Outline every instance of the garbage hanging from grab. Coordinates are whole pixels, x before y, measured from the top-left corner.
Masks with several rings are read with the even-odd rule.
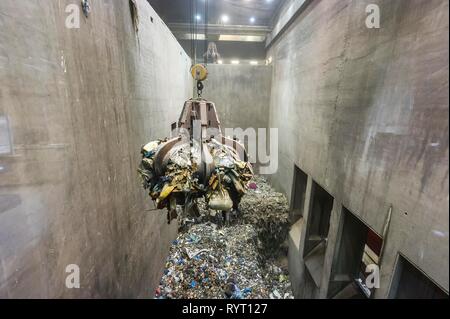
[[[198,207],[197,200],[203,198],[211,210],[215,211],[228,222],[238,208],[240,200],[246,191],[248,182],[253,176],[253,170],[244,147],[240,142],[223,136],[213,103],[202,99],[193,99],[186,102],[178,122],[178,136],[152,141],[143,146],[141,151],[142,160],[138,171],[141,177],[144,189],[148,190],[151,198],[155,203],[158,209],[167,208],[167,217],[169,223],[178,216],[177,207],[182,207],[185,215],[198,216]],[[196,124],[200,133],[198,139],[194,135]]]

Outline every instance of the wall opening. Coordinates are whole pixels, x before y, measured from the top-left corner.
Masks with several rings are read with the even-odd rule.
[[[306,267],[318,288],[320,285],[320,279],[321,279],[328,237],[331,213],[333,206],[334,198],[317,183],[313,182],[311,193],[311,206],[308,217],[304,249],[304,261]]]
[[[303,217],[303,213],[306,191],[307,181],[308,177],[306,173],[301,170],[300,168],[295,165],[294,168],[294,173],[292,190],[291,201],[291,213],[290,220],[292,224],[293,224]]]
[[[7,116],[4,116],[0,115],[0,156],[3,155],[11,155],[13,152],[12,136],[10,126],[10,124]]]
[[[351,212],[343,206],[341,221],[338,236],[338,243],[333,260],[328,293],[328,298],[345,299],[350,299],[369,298],[373,297],[375,287],[369,287],[366,284],[366,279],[374,270],[373,266],[378,267],[382,243],[382,238],[367,226]]]
[[[334,198],[319,185],[315,182],[313,182],[311,194],[312,198],[312,203],[309,214],[306,233],[306,237],[304,255],[305,256],[311,252],[316,247],[321,244],[323,244],[327,242],[331,214]]]
[[[449,297],[448,293],[446,292],[436,284],[427,276],[404,257],[399,255],[395,272],[389,296],[389,298],[396,299],[448,299]]]

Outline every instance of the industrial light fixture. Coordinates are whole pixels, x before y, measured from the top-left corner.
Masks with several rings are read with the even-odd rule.
[[[265,41],[265,37],[263,34],[262,36],[258,35],[231,35],[221,34],[219,37],[219,41],[226,41],[245,42],[263,42]]]
[[[186,33],[178,35],[179,39],[184,40],[190,40],[194,39],[199,40],[206,40],[205,34],[203,33],[198,33],[194,34],[190,33]]]
[[[258,65],[258,61],[250,61],[250,64],[253,65]]]
[[[217,60],[218,64],[223,64],[223,60],[218,60],[218,62]]]
[[[195,17],[196,20],[199,21],[201,20],[201,15],[197,14]]]
[[[237,65],[240,64],[240,61],[238,60],[233,60],[232,59],[231,64]]]
[[[226,15],[222,15],[221,18],[221,20],[223,23],[227,23],[229,21],[229,17]]]
[[[251,24],[255,23],[255,17],[251,17],[250,19],[250,23],[253,23]]]

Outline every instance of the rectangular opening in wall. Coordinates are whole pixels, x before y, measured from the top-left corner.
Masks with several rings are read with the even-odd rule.
[[[328,297],[338,299],[362,299],[372,297],[375,289],[372,284],[372,280],[367,286],[367,279],[374,270],[378,266],[382,243],[382,238],[371,229],[347,209],[343,207],[337,242],[338,242],[333,261],[328,292]]]
[[[330,222],[331,212],[332,211],[334,198],[316,182],[313,182],[311,193],[311,202],[306,231],[306,239],[304,252],[304,256],[308,255],[316,247],[321,244],[325,244],[328,237],[329,226]]]
[[[3,155],[11,155],[13,151],[12,146],[12,137],[9,122],[8,117],[3,115],[0,115],[0,156]]]
[[[313,182],[311,193],[311,203],[308,217],[305,240],[304,251],[304,260],[307,271],[309,272],[317,287],[320,287],[320,282],[322,275],[323,268],[328,237],[331,213],[333,206],[334,198],[319,185],[317,183]]]
[[[398,299],[448,299],[449,297],[448,292],[446,292],[441,288],[427,276],[404,257],[399,255],[395,272],[390,291],[389,298]]]
[[[300,168],[295,165],[294,168],[294,173],[292,190],[291,201],[291,215],[290,217],[292,225],[299,220],[303,215],[303,211],[305,199],[307,180],[308,176]]]

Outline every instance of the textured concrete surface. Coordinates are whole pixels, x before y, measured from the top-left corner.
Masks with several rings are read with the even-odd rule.
[[[393,211],[381,267],[381,288],[376,291],[376,298],[387,297],[398,254],[403,254],[448,293],[449,283],[448,118],[449,113],[448,82],[449,24],[448,1],[432,0],[364,1],[358,0],[324,0],[312,2],[274,43],[267,55],[274,58],[270,115],[270,127],[279,127],[280,169],[271,179],[276,187],[290,196],[295,163],[335,197],[320,293],[320,297],[325,297],[343,205],[380,235],[391,204]],[[378,4],[381,10],[381,29],[366,29],[366,6],[370,3]],[[308,204],[305,204],[304,219],[308,217]]]
[[[268,35],[266,39],[266,47],[270,47],[271,44],[289,25],[302,11],[302,9],[307,7],[311,0],[285,0],[276,14],[273,18],[273,22],[272,31]]]
[[[209,64],[208,67],[209,74],[203,92],[203,96],[211,101],[215,102],[216,106],[222,126],[232,128],[239,127],[244,129],[248,127],[261,128],[266,128],[268,125],[268,117],[270,101],[271,80],[272,68],[268,66],[236,65],[225,65]]]
[[[190,60],[176,40],[146,1],[138,0],[139,30],[136,36],[132,23],[129,1],[91,1],[92,11],[88,19],[81,17],[81,28],[71,30],[64,28],[66,6],[74,1],[1,0],[0,5],[0,109],[2,144],[12,141],[12,153],[2,146],[0,156],[0,298],[31,297],[35,298],[58,297],[152,297],[154,288],[159,280],[169,244],[176,230],[166,225],[165,212],[148,211],[153,208],[146,193],[142,189],[136,172],[141,145],[152,139],[169,135],[171,122],[177,119],[184,100],[192,94],[192,83],[189,74]],[[68,290],[65,286],[67,264],[77,264],[80,268],[81,289]],[[9,131],[5,126],[5,118],[9,118]]]
[[[240,129],[254,128],[257,133],[258,128],[268,128],[272,67],[260,65],[218,65],[210,64],[208,67],[209,75],[203,91],[203,96],[211,101],[215,102],[222,128],[242,128]]]

